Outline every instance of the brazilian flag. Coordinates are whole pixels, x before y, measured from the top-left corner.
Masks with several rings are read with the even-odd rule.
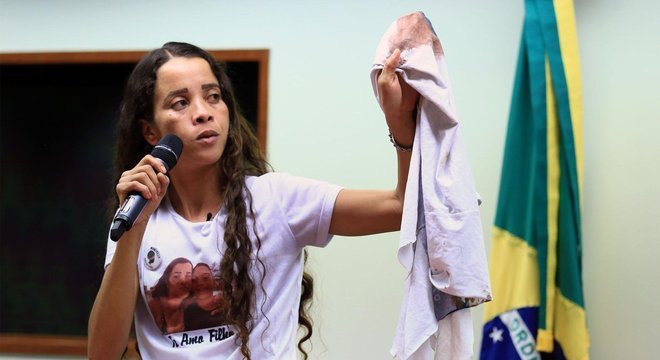
[[[525,16],[508,126],[497,209],[489,263],[494,300],[486,305],[481,359],[558,359],[585,360],[589,358],[589,343],[581,271],[581,197],[583,160],[582,151],[582,113],[578,50],[574,11],[572,0],[525,0]]]

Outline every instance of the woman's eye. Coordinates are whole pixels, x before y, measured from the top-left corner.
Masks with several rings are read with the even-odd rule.
[[[221,99],[221,98],[220,94],[214,93],[208,95],[208,101],[212,103],[218,103]]]
[[[184,100],[180,100],[175,102],[172,104],[172,109],[177,110],[182,110],[187,104],[188,103]]]

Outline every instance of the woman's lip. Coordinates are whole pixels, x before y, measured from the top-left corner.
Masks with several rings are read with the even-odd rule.
[[[220,136],[219,135],[216,131],[210,130],[205,130],[198,135],[196,139],[197,142],[205,144],[210,144],[215,143],[216,139]]]
[[[202,140],[207,138],[216,137],[218,136],[218,133],[214,131],[210,130],[205,130],[197,136],[196,140]]]
[[[214,143],[219,136],[218,134],[214,134],[214,135],[205,136],[201,136],[196,139],[197,142],[203,143],[207,144]]]

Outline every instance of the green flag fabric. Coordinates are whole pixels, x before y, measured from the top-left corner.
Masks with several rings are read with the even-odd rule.
[[[581,225],[580,212],[582,180],[582,114],[578,48],[574,13],[572,0],[525,0],[525,16],[504,152],[500,187],[489,262],[494,301],[486,305],[481,359],[539,359],[543,358],[585,360],[589,358],[589,340],[582,286],[581,263]]]

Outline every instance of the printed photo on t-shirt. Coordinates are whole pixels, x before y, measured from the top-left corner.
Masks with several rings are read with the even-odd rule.
[[[194,265],[191,261],[180,256],[170,262],[157,282],[145,290],[147,302],[155,323],[163,334],[168,334],[214,327],[226,324],[226,301],[220,290],[219,277],[214,275],[219,272],[213,270],[208,264],[201,262]]]

